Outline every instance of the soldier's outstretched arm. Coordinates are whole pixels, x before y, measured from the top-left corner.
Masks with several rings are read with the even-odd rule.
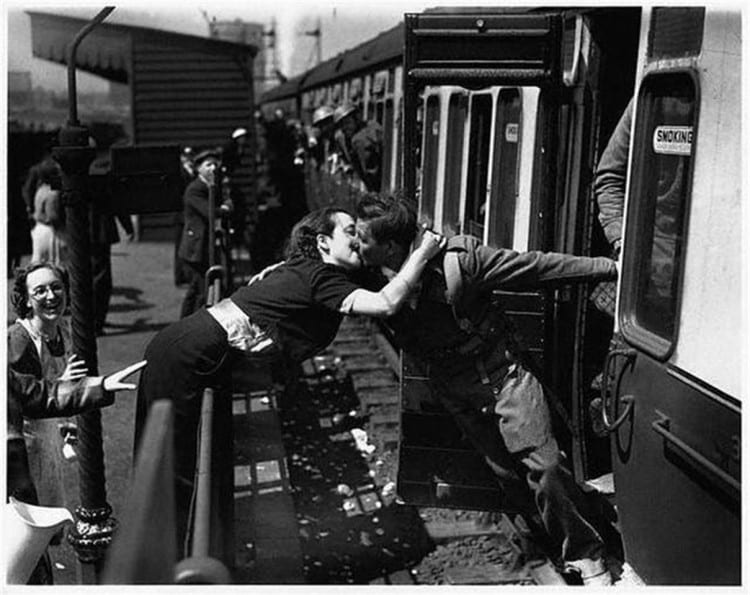
[[[506,249],[497,249],[482,245],[477,241],[458,255],[464,284],[481,291],[490,291],[494,289],[519,290],[528,290],[548,285],[578,282],[613,280],[617,278],[617,269],[616,262],[607,257],[584,257],[558,253],[533,251],[527,252],[518,252]]]

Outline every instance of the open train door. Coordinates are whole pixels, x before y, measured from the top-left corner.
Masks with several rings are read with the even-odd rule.
[[[619,343],[614,345],[604,365],[609,387],[604,398],[604,424],[611,433],[617,509],[627,562],[648,585],[739,585],[741,580],[741,489],[740,476],[742,371],[747,364],[742,324],[746,311],[737,282],[749,270],[738,217],[742,210],[741,89],[741,55],[740,14],[700,8],[655,8],[643,18],[644,61],[634,114],[616,333]]]
[[[407,197],[416,198],[421,139],[418,118],[420,95],[427,86],[453,85],[471,90],[500,85],[538,87],[545,91],[546,100],[552,104],[537,123],[541,138],[538,154],[544,156],[534,162],[537,185],[532,194],[529,248],[541,247],[551,230],[546,220],[555,196],[555,184],[539,182],[554,180],[557,116],[557,94],[562,87],[561,60],[562,15],[553,13],[536,14],[521,10],[477,9],[437,10],[405,16],[404,91],[404,187]],[[399,496],[409,504],[483,510],[506,510],[502,492],[485,462],[432,396],[429,379],[418,362],[404,354],[401,373],[401,434],[397,480]],[[524,332],[530,353],[543,369],[546,303],[541,294],[525,294],[497,296],[507,313]]]

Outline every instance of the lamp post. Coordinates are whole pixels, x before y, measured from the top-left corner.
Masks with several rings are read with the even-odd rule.
[[[95,156],[95,150],[89,146],[89,130],[78,122],[76,91],[76,51],[83,38],[113,11],[115,7],[106,7],[78,32],[67,48],[69,118],[59,135],[59,146],[53,148],[53,157],[61,166],[63,187],[62,194],[66,217],[66,226],[69,236],[69,262],[73,350],[86,364],[89,375],[97,375],[98,368],[93,309],[92,271],[90,259],[89,210],[91,197],[88,190],[89,167]],[[87,584],[96,583],[106,550],[118,523],[111,515],[111,506],[107,503],[102,438],[101,414],[98,409],[78,416],[78,447],[79,455],[80,503],[75,512],[75,525],[67,537],[75,549],[79,562],[79,582]]]

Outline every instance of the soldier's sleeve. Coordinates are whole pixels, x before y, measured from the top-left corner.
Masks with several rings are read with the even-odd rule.
[[[633,102],[632,98],[617,124],[599,161],[596,171],[593,186],[599,210],[598,218],[608,241],[612,244],[621,239],[626,179],[627,174],[632,118]]]
[[[466,251],[459,254],[459,261],[461,265],[463,281],[467,288],[482,292],[498,289],[515,290],[529,290],[550,285],[578,282],[612,280],[617,278],[616,264],[613,260],[603,257],[581,257],[558,253],[530,252],[517,252],[512,250],[491,248],[475,242]]]

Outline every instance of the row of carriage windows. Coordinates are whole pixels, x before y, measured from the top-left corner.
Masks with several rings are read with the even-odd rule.
[[[683,239],[690,188],[693,133],[697,116],[695,81],[684,72],[647,78],[642,85],[634,141],[637,148],[632,169],[630,220],[637,222],[628,226],[632,237],[626,240],[637,247],[631,253],[639,255],[624,273],[629,291],[624,303],[625,312],[638,328],[671,346],[675,334],[684,243]],[[426,95],[421,114],[422,142],[420,213],[423,220],[433,224],[436,212],[441,208],[442,229],[447,234],[463,233],[473,235],[496,247],[512,247],[519,196],[520,153],[522,117],[522,95],[518,88],[504,88],[495,93],[455,92],[448,96],[447,114],[443,118],[441,102],[444,95],[432,93]],[[441,125],[446,127],[443,144],[441,148]],[[444,197],[440,206],[435,203],[438,196]]]
[[[511,247],[513,243],[513,232],[518,194],[518,155],[521,113],[521,96],[518,88],[501,89],[497,94],[481,93],[470,96],[465,93],[452,93],[448,101],[445,141],[445,159],[443,167],[439,167],[441,113],[440,96],[428,95],[424,104],[423,123],[423,157],[422,161],[421,214],[429,221],[434,218],[436,197],[442,182],[442,228],[448,234],[463,233],[484,239],[487,220],[487,205],[493,205],[489,217],[488,244],[497,247]],[[464,149],[465,143],[468,147],[465,194],[462,218],[460,211]],[[467,115],[469,128],[468,140],[466,136]]]

